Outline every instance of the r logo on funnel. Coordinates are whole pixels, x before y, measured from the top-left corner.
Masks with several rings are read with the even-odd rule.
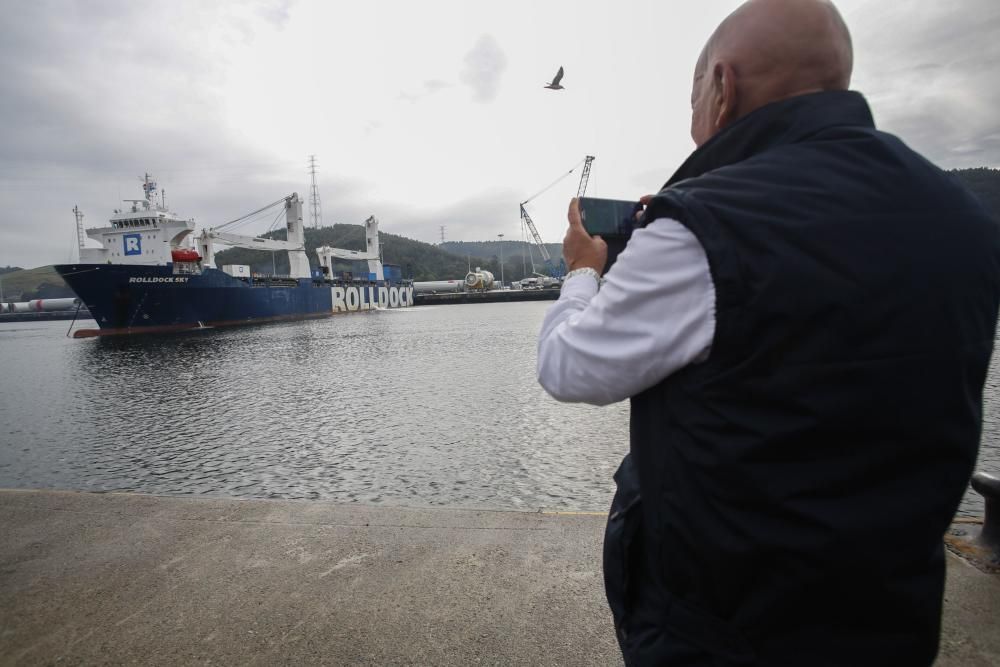
[[[131,255],[142,255],[141,244],[141,234],[128,234],[123,236],[124,251],[124,255],[128,256]]]

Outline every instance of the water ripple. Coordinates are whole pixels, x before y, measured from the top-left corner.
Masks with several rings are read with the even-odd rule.
[[[266,326],[204,331],[172,336],[82,340],[65,339],[63,321],[0,328],[0,486],[268,498],[319,498],[344,502],[516,509],[604,510],[614,489],[611,477],[628,444],[628,404],[597,408],[561,404],[548,397],[534,381],[535,341],[546,303],[516,303],[417,308]],[[980,469],[1000,470],[1000,374],[995,364],[988,381]],[[971,493],[963,503],[962,512],[982,512],[982,501]]]

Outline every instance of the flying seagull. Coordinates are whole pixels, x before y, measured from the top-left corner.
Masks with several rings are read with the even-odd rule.
[[[558,71],[549,85],[544,86],[545,88],[555,90],[560,90],[565,88],[559,84],[563,77],[564,73],[563,67],[561,65]]]

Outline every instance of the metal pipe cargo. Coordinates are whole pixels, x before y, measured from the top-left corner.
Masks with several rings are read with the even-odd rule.
[[[53,299],[37,299],[27,302],[27,310],[33,312],[49,312],[67,310],[72,310],[78,307],[80,303],[79,299],[75,298],[57,298]]]

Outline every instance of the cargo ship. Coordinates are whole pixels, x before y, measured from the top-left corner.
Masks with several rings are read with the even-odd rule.
[[[195,234],[195,223],[168,210],[148,173],[143,180],[144,199],[125,201],[131,205],[114,213],[107,226],[87,230],[85,235],[101,244],[100,248],[80,248],[80,263],[54,267],[90,312],[100,329],[77,329],[74,337],[162,332],[320,317],[343,313],[413,306],[413,282],[402,280],[398,267],[382,264],[377,220],[373,215],[365,223],[366,250],[356,251],[323,246],[316,249],[319,269],[312,270],[306,252],[301,200],[295,192],[269,206],[283,207],[287,233],[285,241],[245,236],[226,231],[227,223]],[[216,244],[288,253],[289,275],[264,274],[251,271],[248,265],[215,266]],[[354,273],[334,275],[336,260],[360,262],[367,266],[367,275],[355,278]]]

